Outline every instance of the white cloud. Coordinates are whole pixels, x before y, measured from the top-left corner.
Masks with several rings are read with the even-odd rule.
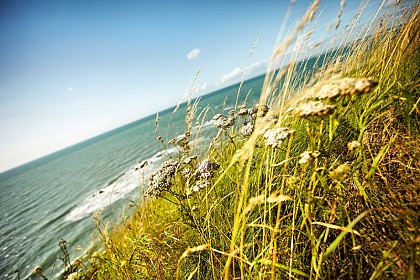
[[[67,90],[69,92],[73,92],[74,91],[74,87],[68,87]]]
[[[243,69],[239,67],[236,67],[230,72],[224,75],[223,75],[222,79],[222,83],[232,80],[241,76],[243,72]]]
[[[197,58],[198,56],[201,52],[202,51],[198,48],[195,48],[191,50],[187,55],[187,59],[190,60]]]
[[[203,91],[207,89],[208,85],[205,81],[204,83],[199,86],[199,90],[202,91]]]
[[[264,63],[258,62],[257,62],[250,65],[245,68],[237,67],[235,68],[230,72],[222,76],[221,82],[222,84],[229,81],[237,80],[241,78],[245,69],[245,78],[247,78],[258,72],[258,71],[263,69]]]

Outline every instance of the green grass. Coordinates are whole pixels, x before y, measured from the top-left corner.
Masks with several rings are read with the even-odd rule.
[[[218,137],[204,154],[196,147],[188,149],[181,143],[177,160],[181,161],[188,156],[198,153],[198,158],[189,164],[177,163],[175,175],[167,177],[171,186],[166,188],[155,198],[144,198],[134,215],[109,231],[100,217],[96,217],[97,231],[104,250],[73,266],[65,275],[78,271],[77,279],[419,279],[420,209],[420,168],[419,121],[420,99],[419,6],[417,1],[397,20],[386,14],[378,24],[367,25],[374,35],[367,36],[366,28],[358,37],[360,41],[345,48],[348,38],[346,32],[342,38],[342,49],[324,61],[323,66],[311,79],[295,69],[293,62],[280,73],[268,71],[261,103],[269,105],[270,109],[265,117],[238,116],[239,108],[235,110],[235,124],[225,129],[220,128]],[[363,93],[356,92],[323,102],[335,106],[334,112],[321,116],[297,117],[295,112],[289,110],[310,101],[310,91],[319,92],[322,85],[339,88],[338,82],[343,77],[377,80],[377,86],[373,85]],[[206,179],[184,176],[182,172],[187,168],[196,170],[197,164],[206,158],[221,165]],[[277,148],[268,147],[263,136],[266,130],[287,126],[296,132],[289,133]],[[243,118],[255,122],[254,133],[248,137],[239,136]],[[186,124],[187,129],[197,114],[195,104],[190,104]],[[290,47],[290,42],[285,41],[275,54],[273,61]],[[207,186],[196,193],[189,189],[197,182],[207,182]],[[311,21],[307,17],[296,27],[302,31]],[[312,153],[306,161],[301,158],[304,152]],[[350,151],[348,144],[352,142],[356,145]],[[195,137],[186,135],[186,142]]]

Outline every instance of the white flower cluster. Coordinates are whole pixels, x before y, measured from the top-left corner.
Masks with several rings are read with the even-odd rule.
[[[311,101],[311,102],[300,105],[299,107],[295,109],[295,113],[297,117],[304,118],[311,116],[324,116],[332,114],[336,106],[332,105],[326,104],[320,101]]]
[[[198,166],[195,172],[196,177],[199,179],[191,188],[191,191],[196,192],[200,191],[201,189],[205,188],[210,185],[210,181],[214,176],[214,171],[218,169],[221,166],[217,163],[209,160],[203,160]]]
[[[251,121],[247,122],[245,122],[243,126],[241,128],[239,132],[243,137],[248,137],[253,133],[254,129],[254,123]]]
[[[226,129],[234,125],[235,120],[233,118],[224,116],[225,115],[220,114],[216,114],[213,118],[214,122],[215,121],[213,125],[217,128]]]
[[[161,195],[163,191],[168,190],[172,187],[173,184],[172,179],[176,172],[179,162],[175,160],[171,159],[171,160],[166,161],[162,164],[162,168],[157,170],[150,175],[148,188],[146,192],[146,196],[157,197]]]
[[[270,129],[265,132],[263,136],[264,137],[266,146],[273,148],[279,148],[281,145],[284,139],[285,139],[290,135],[296,132],[295,131],[295,130],[287,128],[288,127],[282,127],[280,128]]]
[[[371,92],[378,84],[378,81],[372,79],[364,78],[358,78],[360,79],[352,78],[344,78],[342,79],[336,80],[322,86],[319,89],[313,88],[310,94],[311,98],[320,99],[320,100],[327,99],[333,99],[345,95],[352,95]]]

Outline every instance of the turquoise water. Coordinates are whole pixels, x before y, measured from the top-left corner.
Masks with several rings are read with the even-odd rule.
[[[40,265],[48,272],[46,276],[52,276],[49,269],[54,262],[56,271],[62,270],[62,263],[58,258],[63,256],[57,243],[63,238],[68,242],[71,260],[83,256],[95,238],[95,229],[92,217],[95,211],[101,210],[101,218],[112,225],[120,221],[123,208],[127,216],[135,207],[135,203],[139,201],[149,174],[159,168],[162,162],[167,158],[167,154],[175,154],[176,150],[172,148],[164,152],[156,139],[155,126],[155,114],[127,125],[6,172],[0,174],[0,261],[0,279],[17,279],[16,270],[20,270],[22,279],[29,278],[35,266]],[[209,94],[200,98],[198,114],[205,108],[209,108],[198,137],[193,139],[190,146],[206,147],[212,137],[217,133],[217,129],[213,128],[211,119],[215,113],[227,114],[235,106],[239,83]],[[185,132],[185,120],[186,104],[182,104],[174,115],[174,107],[159,113],[159,133],[166,141]],[[244,82],[238,104],[241,104],[249,91],[247,106],[257,103],[265,76],[259,76]],[[298,64],[296,70],[301,72],[306,76],[310,76],[317,69],[327,56],[333,56],[334,51],[320,56],[318,62],[315,57]],[[191,132],[194,136],[197,129],[193,128]],[[146,162],[149,163],[143,168],[138,168]],[[298,78],[297,83],[304,82]]]
[[[0,215],[1,219],[0,234],[0,279],[18,279],[15,270],[20,270],[22,279],[30,277],[34,267],[40,265],[51,275],[49,268],[55,262],[57,272],[62,268],[62,262],[57,258],[62,257],[58,243],[63,237],[68,243],[71,259],[82,256],[89,247],[95,235],[92,215],[97,210],[102,209],[101,216],[105,221],[119,222],[123,208],[127,214],[134,209],[131,200],[138,202],[142,193],[144,178],[159,167],[165,156],[156,140],[155,127],[155,116],[151,116],[120,128],[4,173],[0,174]],[[216,113],[226,113],[234,107],[238,86],[237,84],[202,97],[199,104],[200,108],[210,107],[200,138],[195,140],[198,145],[208,142],[210,138],[217,130],[212,127],[210,119]],[[171,118],[168,138],[184,133],[185,105],[184,103],[171,119],[172,108],[159,113],[161,135],[166,139],[166,129]],[[245,82],[242,88],[241,102],[247,93],[252,87],[247,104],[250,105],[258,100],[264,76],[260,76]],[[145,161],[149,163],[141,172],[137,167]]]

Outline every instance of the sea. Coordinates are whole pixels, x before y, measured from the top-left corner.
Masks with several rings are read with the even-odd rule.
[[[81,258],[90,247],[97,246],[96,230],[93,219],[94,212],[100,210],[100,218],[109,225],[120,223],[123,215],[128,216],[134,211],[145,189],[148,175],[160,167],[162,162],[177,152],[171,145],[166,151],[156,138],[156,113],[124,126],[0,174],[0,279],[18,279],[18,270],[21,279],[30,279],[34,268],[41,265],[50,279],[52,264],[56,273],[64,268],[61,259],[63,255],[58,244],[61,239],[67,240],[70,259]],[[198,124],[194,118],[192,125],[192,133],[200,129],[199,137],[194,138],[190,145],[203,146],[208,144],[217,131],[212,125],[212,116],[217,113],[227,114],[235,106],[239,83],[198,98],[197,116],[203,111],[208,112]],[[159,113],[159,127],[158,134],[166,141],[185,132],[185,118],[187,103],[182,103],[174,114],[175,106]],[[247,104],[251,105],[258,101],[264,79],[264,74],[244,82],[239,97],[240,105],[247,95]]]
[[[177,149],[172,146],[164,147],[157,140],[157,135],[161,136],[165,142],[184,133],[186,129],[185,118],[188,104],[185,102],[176,106],[159,112],[158,130],[156,133],[156,113],[144,118],[98,136],[0,174],[0,279],[37,279],[32,274],[35,267],[42,266],[48,278],[52,278],[51,268],[53,265],[56,277],[63,269],[62,254],[59,244],[61,239],[66,239],[71,260],[81,258],[88,250],[99,246],[93,215],[100,210],[100,219],[111,227],[122,222],[123,216],[129,217],[139,203],[147,186],[148,176],[160,167],[163,161],[177,155]],[[198,98],[197,107],[196,118],[191,122],[192,147],[199,147],[203,153],[217,132],[213,126],[212,116],[219,113],[226,115],[237,105],[243,104],[245,100],[248,107],[259,102],[265,74],[248,80],[241,85],[235,84]],[[298,64],[297,71],[314,72],[320,67],[325,57],[332,55],[328,53]]]

